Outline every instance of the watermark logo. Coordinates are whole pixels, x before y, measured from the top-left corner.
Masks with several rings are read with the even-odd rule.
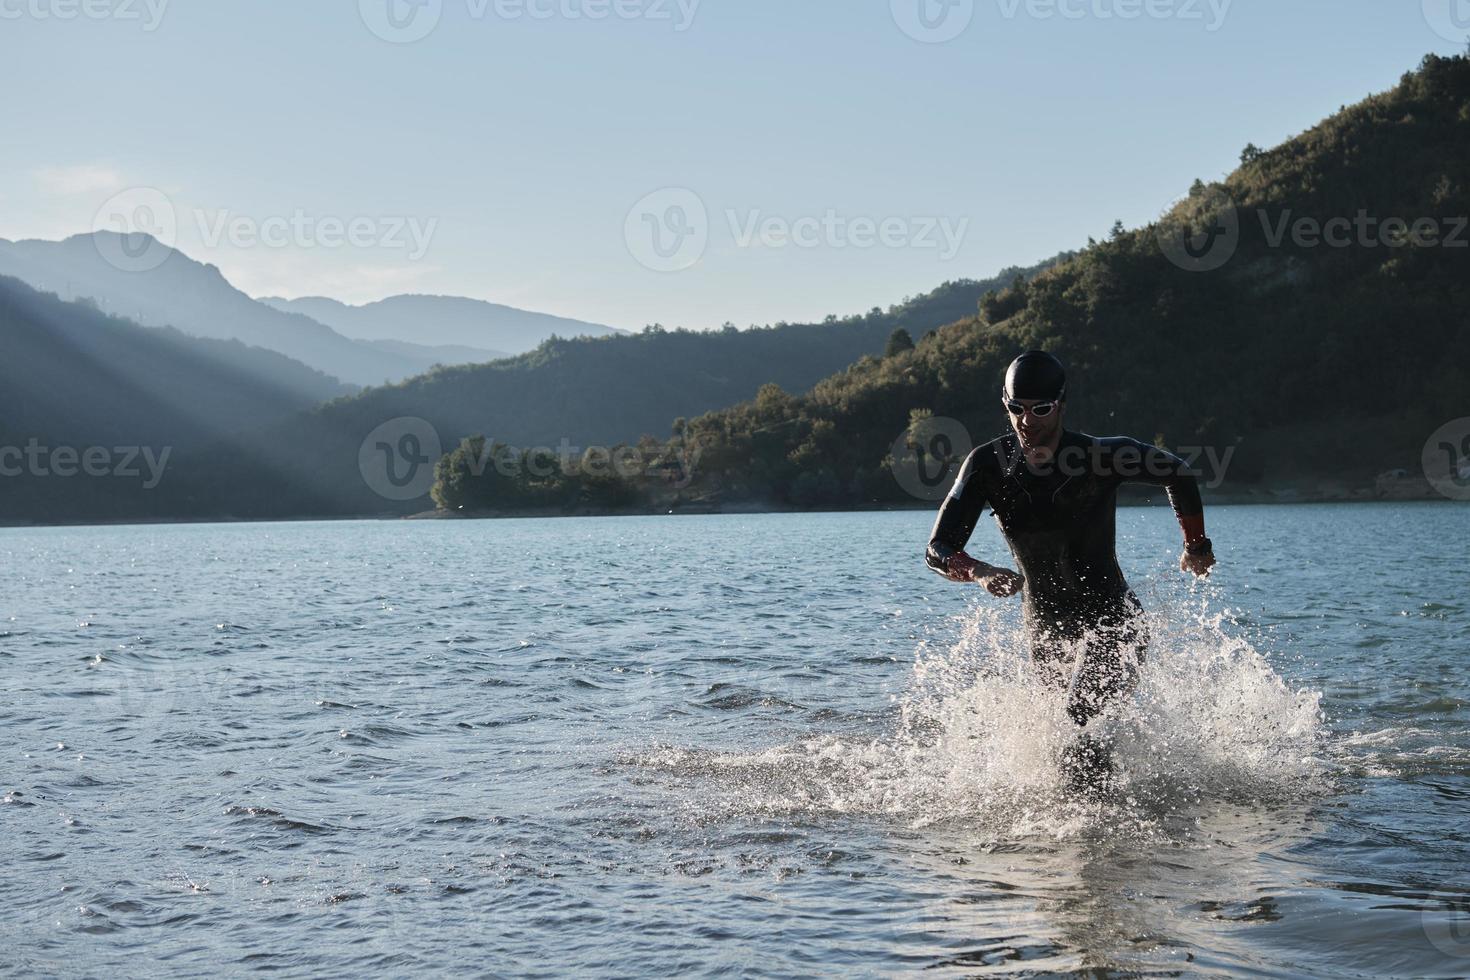
[[[1260,242],[1267,248],[1296,248],[1302,250],[1325,248],[1470,248],[1470,216],[1430,217],[1379,217],[1362,208],[1354,215],[1301,215],[1288,207],[1275,212],[1263,208],[1242,214],[1218,187],[1192,196],[1158,224],[1158,243],[1172,263],[1189,272],[1212,272],[1230,262],[1241,244],[1242,223],[1252,219],[1260,226]]]
[[[616,479],[626,481],[642,479],[654,481],[672,489],[683,490],[692,484],[703,448],[695,443],[579,447],[563,436],[557,447],[539,446],[524,448],[481,437],[465,441],[451,457],[451,464],[461,467],[465,476],[474,479],[486,478],[491,471],[508,480],[544,480],[558,475]]]
[[[975,0],[890,0],[891,13],[895,23],[909,37],[922,43],[933,44],[945,43],[959,37],[971,24],[975,11]]]
[[[1064,20],[1131,21],[1143,19],[1202,23],[1206,32],[1213,33],[1222,28],[1234,0],[996,0],[996,9],[1003,20],[1012,21],[1022,16],[1037,21]],[[974,18],[976,9],[974,0],[890,0],[891,13],[896,24],[910,38],[925,43],[936,44],[951,41],[967,31]]]
[[[329,215],[317,216],[298,208],[290,215],[278,215],[261,218],[238,214],[226,209],[215,211],[195,210],[194,217],[200,239],[211,249],[227,244],[237,248],[272,248],[331,249],[350,247],[359,249],[378,248],[405,252],[407,261],[419,261],[426,255],[438,226],[438,218],[423,220],[409,216],[354,216],[346,219]]]
[[[1421,912],[1421,927],[1427,940],[1441,953],[1457,959],[1470,959],[1470,905],[1461,898],[1445,901],[1443,907],[1425,907]]]
[[[380,497],[393,501],[405,501],[417,499],[428,494],[434,482],[436,464],[443,454],[439,435],[431,423],[419,417],[400,417],[378,425],[361,443],[358,459],[360,472],[367,486]]]
[[[443,0],[359,0],[359,11],[362,21],[373,34],[384,41],[395,44],[409,44],[424,39],[436,28],[442,16]]]
[[[1255,221],[1259,226],[1259,240],[1267,249],[1377,249],[1424,248],[1470,249],[1470,216],[1381,217],[1361,208],[1353,215],[1341,214],[1324,217],[1298,213],[1288,207],[1277,211],[1260,208],[1242,214],[1218,187],[1192,196],[1174,212],[1160,220],[1156,233],[1164,254],[1175,265],[1190,272],[1207,272],[1221,268],[1235,256],[1241,241],[1243,222]]]
[[[1146,443],[1129,440],[1123,445],[1096,443],[1063,446],[1049,462],[1033,464],[1027,461],[1015,439],[994,442],[994,465],[1007,474],[1024,466],[1041,476],[1054,474],[1066,478],[1155,483],[1176,476],[1194,477],[1204,489],[1214,490],[1224,483],[1237,446],[1180,446],[1171,451]],[[968,430],[957,419],[918,414],[893,443],[886,463],[903,490],[916,499],[934,501],[959,493],[962,487],[951,485],[974,445]]]
[[[120,657],[111,650],[98,654],[86,663],[93,689],[108,696],[101,708],[138,731],[154,734],[173,719],[176,726],[185,727],[217,712],[233,698],[244,694],[255,685],[238,672],[211,664],[207,668],[186,658],[178,659],[135,649]],[[247,635],[242,628],[228,623],[215,623],[212,631],[216,639],[230,639]]]
[[[193,229],[204,246],[213,250],[225,245],[241,249],[262,247],[276,249],[383,249],[403,252],[408,261],[420,261],[428,252],[440,221],[437,217],[425,219],[404,215],[318,215],[299,208],[290,213],[263,217],[241,214],[228,209],[195,209],[182,215],[185,224],[192,216]],[[166,194],[156,188],[140,187],[125,190],[108,199],[93,217],[93,239],[103,259],[123,272],[148,272],[163,264],[176,246],[182,214]]]
[[[672,24],[676,33],[687,32],[692,26],[702,0],[464,0],[464,14],[471,22],[494,20],[499,22],[540,21],[602,21],[610,19]],[[437,28],[443,16],[443,0],[359,0],[359,11],[362,21],[375,36],[390,43],[407,44],[422,40]]]
[[[906,249],[934,251],[940,261],[950,261],[959,254],[969,229],[970,218],[942,216],[891,216],[846,215],[831,207],[820,213],[793,216],[768,213],[760,209],[728,209],[723,212],[725,223],[721,231],[736,249]],[[657,272],[680,272],[698,263],[708,249],[714,230],[704,199],[688,188],[666,188],[645,196],[628,212],[623,231],[629,252],[642,266]]]
[[[821,216],[811,215],[790,219],[753,210],[743,214],[732,208],[725,213],[731,235],[737,246],[743,249],[757,246],[773,249],[792,247],[803,249],[869,249],[874,248],[936,250],[941,261],[951,261],[961,249],[970,224],[970,219],[935,216],[911,217],[890,216],[879,219],[866,216],[848,217],[830,208]]]
[[[1470,248],[1469,218],[1463,216],[1446,218],[1421,217],[1411,220],[1399,217],[1380,218],[1361,208],[1352,218],[1341,215],[1322,220],[1310,215],[1297,215],[1290,209],[1285,209],[1274,218],[1263,210],[1257,213],[1265,243],[1272,248],[1280,248],[1288,241],[1298,249],[1329,248],[1399,248],[1409,246],[1421,248]]]
[[[475,21],[490,18],[506,21],[533,20],[600,21],[612,18],[627,21],[641,20],[658,23],[672,23],[675,33],[684,33],[693,25],[701,0],[466,0],[469,17]]]
[[[94,21],[139,22],[144,32],[155,32],[162,22],[170,0],[0,0],[0,20],[18,20],[27,18],[40,21],[73,21],[79,18]]]
[[[890,451],[890,469],[899,485],[910,495],[920,500],[937,501],[945,497],[956,474],[974,447],[967,428],[956,419],[929,415],[914,419],[908,428],[895,439]]]
[[[1232,259],[1240,242],[1240,224],[1239,213],[1232,200],[1219,188],[1208,188],[1201,194],[1188,198],[1179,210],[1160,221],[1157,227],[1157,238],[1164,254],[1172,264],[1188,272],[1204,272],[1218,270]]]
[[[101,256],[107,263],[124,272],[146,272],[161,266],[172,253],[177,236],[177,216],[170,198],[160,190],[150,187],[134,187],[122,191],[109,198],[95,213],[92,224],[94,242]]]
[[[1470,500],[1470,417],[1463,417],[1448,422],[1435,431],[1424,444],[1421,457],[1424,473],[1432,488],[1446,498],[1463,501]]]
[[[692,267],[702,258],[708,245],[710,227],[707,210],[703,201],[695,192],[686,188],[665,188],[647,195],[635,204],[625,217],[624,238],[630,254],[644,267],[657,272],[678,272]]]
[[[80,476],[95,478],[105,477],[141,481],[142,489],[153,490],[162,482],[172,451],[171,445],[159,449],[149,446],[47,446],[32,436],[24,446],[0,445],[0,478],[68,479]]]
[[[1233,0],[997,0],[1002,16],[1011,21],[1023,10],[1028,17],[1037,20],[1050,20],[1056,18],[1072,21],[1087,19],[1102,21],[1118,20],[1129,21],[1145,18],[1152,20],[1173,20],[1183,22],[1202,22],[1207,33],[1214,33],[1224,25]]]
[[[1457,44],[1463,44],[1470,40],[1470,0],[1423,0],[1422,7],[1425,20],[1434,32],[1443,38]]]

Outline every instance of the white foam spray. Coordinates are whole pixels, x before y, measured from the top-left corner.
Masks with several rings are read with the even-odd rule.
[[[965,616],[957,640],[919,646],[911,684],[899,700],[893,729],[871,740],[827,735],[753,753],[661,749],[641,758],[642,763],[693,778],[705,777],[728,790],[715,800],[740,813],[777,815],[862,814],[899,818],[912,828],[955,819],[978,824],[997,836],[1074,837],[1105,825],[1110,832],[1154,833],[1211,801],[1283,802],[1318,792],[1325,783],[1321,755],[1324,725],[1317,692],[1292,689],[1222,612],[1211,614],[1200,604],[1166,603],[1147,615],[1152,640],[1136,694],[1118,702],[1088,727],[1111,744],[1116,776],[1113,788],[1101,795],[1081,793],[1071,786],[1057,760],[1079,730],[1066,714],[1063,693],[1039,677],[1013,610],[1002,613],[979,605]]]

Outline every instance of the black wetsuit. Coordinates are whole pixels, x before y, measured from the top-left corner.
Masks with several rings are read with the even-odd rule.
[[[1197,482],[1182,458],[1129,437],[1100,437],[1064,430],[1053,463],[1036,470],[1026,460],[1014,432],[975,449],[968,457],[936,520],[927,551],[927,564],[942,575],[951,575],[950,561],[963,550],[984,508],[990,507],[1014,557],[1018,572],[1024,577],[1023,611],[1035,661],[1057,680],[1063,679],[1062,664],[1079,653],[1082,658],[1073,674],[1069,713],[1083,725],[1114,697],[1132,687],[1149,638],[1137,614],[1141,609],[1117,562],[1115,550],[1115,511],[1117,488],[1125,481],[1164,486],[1180,523],[1201,519],[1203,509]]]

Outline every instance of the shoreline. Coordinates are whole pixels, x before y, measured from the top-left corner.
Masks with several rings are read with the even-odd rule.
[[[168,517],[42,522],[11,521],[0,518],[0,529],[114,527],[136,526],[284,524],[372,521],[504,520],[521,519],[725,516],[771,514],[813,514],[936,511],[942,501],[835,509],[784,507],[767,502],[757,503],[606,511],[533,508],[511,511],[450,512],[434,509],[408,514],[374,514],[253,518],[237,518],[225,516],[172,518]],[[1372,490],[1347,493],[1306,493],[1289,488],[1239,494],[1206,495],[1205,508],[1216,506],[1267,506],[1272,505],[1442,502],[1448,504],[1464,503],[1434,492],[1409,494],[1373,494]],[[1165,500],[1132,498],[1117,500],[1120,508],[1159,506]]]

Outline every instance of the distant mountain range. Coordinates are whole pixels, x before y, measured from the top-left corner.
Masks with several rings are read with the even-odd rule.
[[[863,357],[882,353],[892,333],[901,327],[917,338],[975,309],[981,297],[1036,269],[1010,270],[988,281],[954,281],[889,309],[827,322],[705,332],[651,328],[637,334],[550,340],[526,355],[482,365],[444,368],[397,385],[373,389],[282,422],[249,440],[205,455],[180,471],[191,501],[209,501],[213,515],[250,518],[409,513],[429,508],[428,498],[393,502],[377,496],[364,481],[359,454],[369,433],[393,420],[420,419],[430,424],[446,452],[468,436],[481,433],[524,447],[634,444],[643,435],[666,438],[678,417],[696,415],[750,396],[771,381],[799,393],[819,379]]]
[[[88,301],[67,302],[12,278],[0,276],[0,467],[0,521],[31,517],[53,521],[164,516],[190,504],[186,497],[158,511],[160,496],[115,469],[98,478],[66,478],[66,465],[74,471],[90,451],[136,470],[141,451],[175,461],[205,446],[229,445],[243,432],[259,430],[349,391],[340,382],[278,353],[227,340],[195,338],[170,328],[147,328],[101,312]],[[32,463],[16,453],[40,453]]]
[[[0,241],[0,275],[8,275],[66,299],[89,298],[102,310],[148,326],[170,326],[195,337],[233,340],[279,352],[352,385],[367,386],[398,382],[442,364],[483,363],[528,349],[555,331],[567,337],[579,332],[577,322],[477,301],[440,297],[402,297],[358,309],[328,300],[265,303],[253,299],[229,283],[217,267],[199,262],[146,236],[96,232],[59,241]],[[109,255],[146,253],[158,248],[165,257],[157,266],[139,272],[108,262]],[[299,303],[314,307],[340,322],[355,321],[360,312],[367,326],[346,336],[331,325],[291,308]],[[485,327],[476,334],[468,328],[478,310]],[[588,324],[580,332],[603,335],[612,329]],[[474,336],[482,342],[453,339]]]
[[[0,242],[0,269],[61,296],[41,294],[14,280],[6,282],[6,302],[17,318],[2,351],[9,369],[0,376],[11,396],[0,403],[0,443],[18,445],[33,436],[81,445],[100,442],[172,446],[176,451],[166,484],[143,497],[106,496],[107,481],[77,481],[58,494],[56,481],[10,481],[12,507],[0,509],[0,519],[79,520],[124,517],[242,517],[362,514],[422,510],[427,500],[389,503],[364,486],[356,455],[366,434],[384,421],[410,415],[430,420],[448,449],[468,434],[489,431],[524,444],[617,443],[667,433],[671,420],[735,403],[771,381],[797,392],[864,355],[878,354],[900,326],[916,337],[970,313],[981,296],[1041,267],[1009,270],[988,281],[955,281],[889,309],[813,324],[705,332],[649,328],[638,334],[454,297],[404,296],[359,308],[326,300],[257,302],[228,283],[217,269],[172,250],[149,272],[123,271],[103,255],[163,247],[149,238],[99,233],[55,242]],[[457,339],[519,345],[544,337],[531,351],[485,364],[498,350],[453,342]],[[356,394],[338,378],[365,384],[435,365],[449,365]],[[348,337],[299,309],[331,319],[359,336]]]
[[[129,497],[107,480],[0,479],[0,520],[58,521],[109,518],[278,518],[408,513],[428,507],[428,499],[388,500],[367,468],[385,448],[456,480],[454,448],[477,434],[522,447],[609,445],[674,434],[703,451],[692,492],[710,499],[805,507],[847,507],[906,500],[887,457],[896,437],[929,413],[958,420],[978,439],[1005,426],[995,395],[1007,360],[1028,347],[1055,350],[1071,367],[1069,425],[1233,453],[1232,484],[1317,475],[1362,480],[1391,467],[1413,467],[1435,426],[1465,415],[1470,372],[1457,355],[1470,347],[1463,222],[1470,200],[1470,58],[1430,58],[1395,89],[1357,104],[1272,151],[1248,147],[1240,168],[1220,183],[1196,185],[1157,222],[1026,269],[1011,269],[985,281],[960,280],[883,310],[821,323],[701,332],[649,328],[639,333],[547,339],[530,351],[490,363],[451,366],[347,396],[335,380],[288,360],[353,365],[357,376],[402,362],[403,343],[489,349],[490,304],[405,296],[366,308],[315,306],[320,315],[389,317],[349,338],[315,319],[252,300],[208,267],[175,252],[151,273],[126,273],[107,265],[91,235],[56,243],[0,243],[0,268],[152,323],[172,323],[179,331],[149,329],[0,280],[0,450],[38,437],[92,445],[176,445],[170,477],[149,494]],[[1356,214],[1381,220],[1381,237],[1336,248],[1301,233],[1302,222],[1352,222]],[[369,338],[387,322],[422,325],[412,340]],[[1393,219],[1431,225],[1437,236],[1391,231]],[[492,505],[470,489],[458,497],[478,510]],[[1222,244],[1229,252],[1208,269],[1200,263]]]
[[[277,422],[349,392],[339,381],[278,353],[232,341],[191,337],[171,328],[149,328],[103,313],[88,301],[67,302],[12,278],[0,276],[0,422],[6,429],[69,442],[152,442],[194,447]]]
[[[463,297],[431,295],[399,295],[356,307],[325,297],[306,297],[290,301],[270,296],[260,301],[284,312],[302,314],[328,326],[347,337],[365,341],[406,341],[413,344],[506,352],[497,356],[526,353],[553,336],[565,338],[618,334],[625,332],[603,325],[549,315]]]

